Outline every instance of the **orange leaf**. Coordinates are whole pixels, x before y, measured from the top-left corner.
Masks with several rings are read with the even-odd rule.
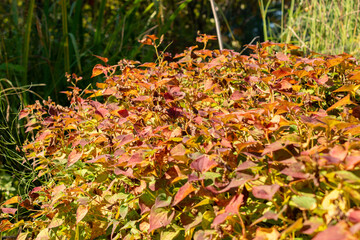
[[[287,76],[291,75],[293,73],[290,71],[293,71],[289,68],[283,68],[279,69],[275,71],[272,72],[272,74],[276,76],[276,80],[277,79]]]
[[[355,93],[355,92],[360,86],[360,85],[345,85],[339,88],[332,92],[350,92]]]
[[[76,215],[76,223],[78,224],[86,215],[88,211],[88,207],[84,205],[80,205],[77,210]]]
[[[177,205],[180,201],[181,201],[188,195],[192,192],[196,190],[191,183],[188,182],[180,188],[176,194],[174,198],[174,201],[172,205],[173,206]]]
[[[2,220],[0,224],[0,232],[3,232],[12,228],[13,224],[8,220]]]
[[[356,104],[354,103],[350,100],[350,94],[348,94],[348,95],[337,102],[326,110],[326,111],[330,111],[338,107],[350,104]]]
[[[4,202],[1,206],[5,205],[14,204],[12,203],[17,203],[22,199],[18,196],[15,196],[11,198]]]
[[[103,67],[101,64],[96,64],[98,65],[95,65],[93,69],[91,78],[98,76],[98,75],[103,74],[104,65]]]
[[[103,57],[95,55],[92,55],[98,58],[104,62],[107,63],[108,62],[108,58]]]
[[[143,39],[139,41],[141,43],[145,45],[152,45],[154,44],[156,39],[159,39],[154,35],[146,35]]]
[[[348,79],[352,80],[355,80],[360,81],[360,72],[351,72],[351,74],[355,74]]]
[[[344,59],[340,57],[340,58],[329,59],[326,63],[327,67],[329,68],[337,65],[343,62],[344,60]]]

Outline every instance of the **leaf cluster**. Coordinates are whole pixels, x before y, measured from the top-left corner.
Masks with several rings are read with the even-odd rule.
[[[173,57],[158,50],[162,40],[150,35],[140,42],[146,45],[153,45],[158,57],[156,62],[141,63],[129,60],[121,60],[115,65],[108,65],[108,58],[98,57],[104,62],[94,67],[92,76],[103,76],[103,82],[98,82],[95,89],[80,89],[76,82],[84,80],[74,74],[66,76],[72,85],[65,94],[71,102],[69,106],[56,105],[51,99],[30,105],[20,113],[20,118],[28,118],[27,130],[36,133],[35,138],[22,146],[27,153],[27,160],[37,169],[37,177],[46,180],[44,185],[33,189],[26,198],[15,197],[2,204],[0,231],[23,227],[20,236],[41,239],[269,239],[359,239],[360,213],[359,206],[360,118],[359,97],[360,66],[352,56],[345,54],[335,56],[314,54],[304,57],[297,46],[268,42],[247,46],[254,51],[249,57],[230,50],[211,50],[194,46]],[[205,46],[212,36],[200,35],[196,40]],[[31,213],[22,219],[17,218],[26,210]]]

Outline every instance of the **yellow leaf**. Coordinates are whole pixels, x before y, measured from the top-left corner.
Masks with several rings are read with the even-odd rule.
[[[256,236],[255,239],[262,239],[271,240],[275,240],[279,239],[280,234],[279,233],[275,228],[257,228],[256,232]]]
[[[356,91],[360,86],[360,85],[345,85],[339,88],[332,92],[350,92],[355,93]]]

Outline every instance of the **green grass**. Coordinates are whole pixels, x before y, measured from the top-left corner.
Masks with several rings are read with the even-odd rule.
[[[8,79],[0,79],[0,194],[0,203],[16,194],[26,194],[30,188],[30,186],[34,186],[32,181],[35,179],[35,172],[29,161],[24,161],[24,156],[19,146],[21,146],[26,135],[24,131],[23,123],[18,120],[19,111],[25,106],[24,93],[37,94],[31,90],[32,86],[16,87]]]
[[[357,57],[360,57],[360,33],[359,29],[360,25],[360,2],[356,0],[345,0],[341,1],[323,0],[306,0],[296,1],[292,0],[291,8],[288,10],[288,14],[283,34],[279,37],[286,42],[296,44],[307,50],[327,54],[340,54],[344,52],[351,54]]]

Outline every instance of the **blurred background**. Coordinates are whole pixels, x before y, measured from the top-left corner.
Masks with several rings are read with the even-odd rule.
[[[141,45],[138,41],[148,34],[153,34],[159,37],[164,34],[164,42],[160,48],[174,55],[183,51],[188,47],[196,45],[197,32],[216,35],[215,21],[209,0],[1,0],[0,7],[0,163],[0,202],[20,191],[24,192],[38,183],[32,181],[35,177],[31,165],[23,164],[23,155],[18,147],[28,137],[18,119],[19,110],[25,105],[34,103],[36,99],[47,99],[49,95],[56,103],[66,104],[65,95],[58,93],[67,89],[65,73],[75,73],[84,78],[83,87],[100,79],[90,79],[93,66],[101,61],[95,55],[109,58],[109,64],[115,64],[123,58],[137,60],[143,62],[155,60],[154,52],[151,47]],[[296,44],[308,52],[331,54],[349,53],[359,58],[360,39],[359,31],[360,0],[214,0],[219,20],[224,48],[242,51],[245,44],[267,41],[282,42]],[[207,46],[211,49],[218,48],[218,41],[213,41]]]

